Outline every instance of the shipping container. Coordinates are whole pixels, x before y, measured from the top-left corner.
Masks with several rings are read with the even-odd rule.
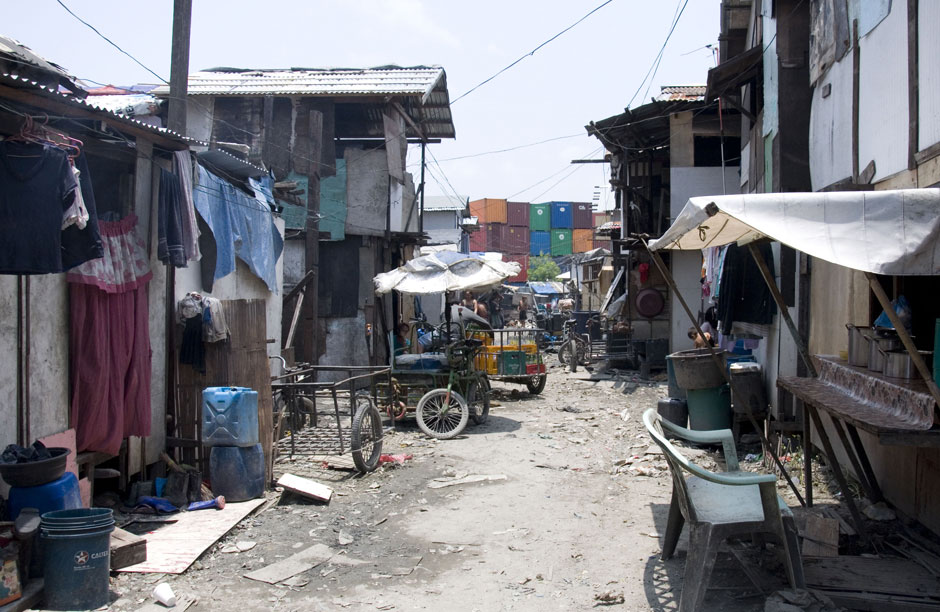
[[[550,234],[550,241],[551,255],[554,256],[568,255],[572,254],[572,231],[568,229],[553,229]]]
[[[568,229],[572,228],[572,204],[569,202],[551,202],[551,225],[552,229]]]
[[[506,237],[506,233],[508,229],[507,225],[500,223],[486,223],[486,250],[492,252],[505,252]]]
[[[575,229],[571,231],[572,237],[572,251],[575,253],[581,253],[589,251],[593,249],[593,245],[594,229]]]
[[[529,203],[521,202],[507,202],[507,219],[508,225],[515,227],[529,227],[529,213],[530,207]]]
[[[572,204],[572,227],[575,229],[588,229],[592,228],[593,214],[592,203],[576,202]]]
[[[470,233],[469,246],[470,251],[479,252],[486,251],[486,231],[485,226],[481,223],[478,229]]]
[[[516,255],[526,255],[530,253],[529,235],[530,231],[528,227],[519,227],[509,226],[506,231],[504,245],[505,253]]]
[[[530,239],[530,255],[534,255],[551,254],[551,232],[547,231],[530,231],[529,237]]]
[[[510,261],[519,263],[521,267],[520,273],[515,276],[509,277],[504,281],[511,283],[523,283],[527,281],[528,255],[504,255],[504,261]]]
[[[505,199],[497,199],[488,198],[470,202],[470,214],[479,218],[480,223],[507,223],[507,208]]]
[[[551,228],[551,206],[548,202],[541,204],[531,204],[529,216],[529,226],[531,230],[548,232]]]

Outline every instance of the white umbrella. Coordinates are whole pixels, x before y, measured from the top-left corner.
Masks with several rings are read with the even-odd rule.
[[[402,293],[422,295],[483,288],[499,284],[503,279],[520,274],[521,268],[520,263],[488,260],[462,253],[444,251],[423,256],[414,259],[394,270],[379,274],[374,277],[375,290],[377,294],[385,294],[395,290]]]

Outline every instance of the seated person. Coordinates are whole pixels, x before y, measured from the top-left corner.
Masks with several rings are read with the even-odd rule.
[[[416,346],[418,354],[432,351],[434,343],[437,338],[433,331],[430,330],[417,337]]]
[[[408,336],[411,329],[407,323],[401,322],[396,328],[396,332],[393,337],[393,354],[396,356],[404,354],[408,352],[411,344]]]

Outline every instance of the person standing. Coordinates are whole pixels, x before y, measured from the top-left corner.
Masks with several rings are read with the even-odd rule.
[[[520,298],[518,306],[518,319],[521,323],[525,323],[527,320],[527,315],[528,307],[527,298],[524,296]]]

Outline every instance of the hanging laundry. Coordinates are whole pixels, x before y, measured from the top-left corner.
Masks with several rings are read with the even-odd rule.
[[[178,176],[160,167],[160,182],[157,223],[158,227],[158,239],[157,256],[161,262],[168,263],[178,268],[186,267],[186,258],[183,244],[182,221],[182,196],[180,182]]]
[[[193,191],[194,169],[192,156],[189,150],[174,152],[174,159],[176,172],[180,179],[182,200],[180,209],[181,213],[184,254],[189,261],[197,261],[201,259],[201,254],[198,241],[200,233],[198,229],[193,199]]]
[[[72,225],[76,225],[80,229],[84,229],[89,219],[89,215],[83,199],[82,193],[80,187],[74,191],[75,196],[72,204],[65,212],[62,223],[62,230]],[[77,187],[79,184],[80,171],[72,165],[71,169],[75,177]]]
[[[129,436],[148,436],[151,430],[151,356],[147,283],[152,276],[143,244],[136,232],[137,217],[131,215],[120,221],[98,223],[105,245],[105,257],[87,262],[66,275],[70,294],[70,372],[72,384],[70,410],[71,422],[75,424],[78,451],[98,451],[117,456],[123,439]]]
[[[271,292],[278,293],[275,269],[276,263],[283,249],[283,240],[274,224],[270,208],[262,204],[225,181],[199,166],[198,171],[198,186],[194,190],[193,198],[196,209],[208,226],[215,240],[217,252],[214,280],[223,278],[235,270],[235,260],[236,256],[247,264],[251,272],[263,280]]]
[[[83,229],[73,226],[63,231],[62,225],[65,214],[75,202],[80,187],[65,151],[51,145],[29,142],[5,141],[0,142],[0,242],[4,247],[0,252],[0,273],[13,274],[41,274],[62,272],[101,254],[101,241],[94,242],[97,235],[97,219],[88,218],[90,227]],[[80,232],[89,232],[82,237]]]
[[[747,248],[729,245],[723,255],[721,266],[721,274],[718,285],[718,300],[717,311],[720,331],[724,334],[730,333],[734,322],[765,325],[771,323],[776,312],[776,306],[769,289],[762,279],[760,270]],[[769,244],[765,243],[757,246],[769,265],[773,270],[773,254]]]
[[[81,153],[74,161],[75,168],[79,171],[78,177],[82,200],[89,217],[84,229],[80,228],[76,225],[65,228],[62,232],[62,252],[63,268],[69,270],[84,262],[102,257],[104,250],[103,243],[99,232],[97,210],[91,175],[89,171],[85,154]]]
[[[221,301],[216,298],[210,297],[203,297],[203,341],[211,343],[226,340],[230,337],[230,332],[226,320],[222,306]]]
[[[190,292],[177,304],[177,318],[184,326],[181,342],[179,360],[181,364],[189,365],[201,373],[205,373],[205,348],[203,338],[203,312],[204,308],[203,297],[195,292]]]

